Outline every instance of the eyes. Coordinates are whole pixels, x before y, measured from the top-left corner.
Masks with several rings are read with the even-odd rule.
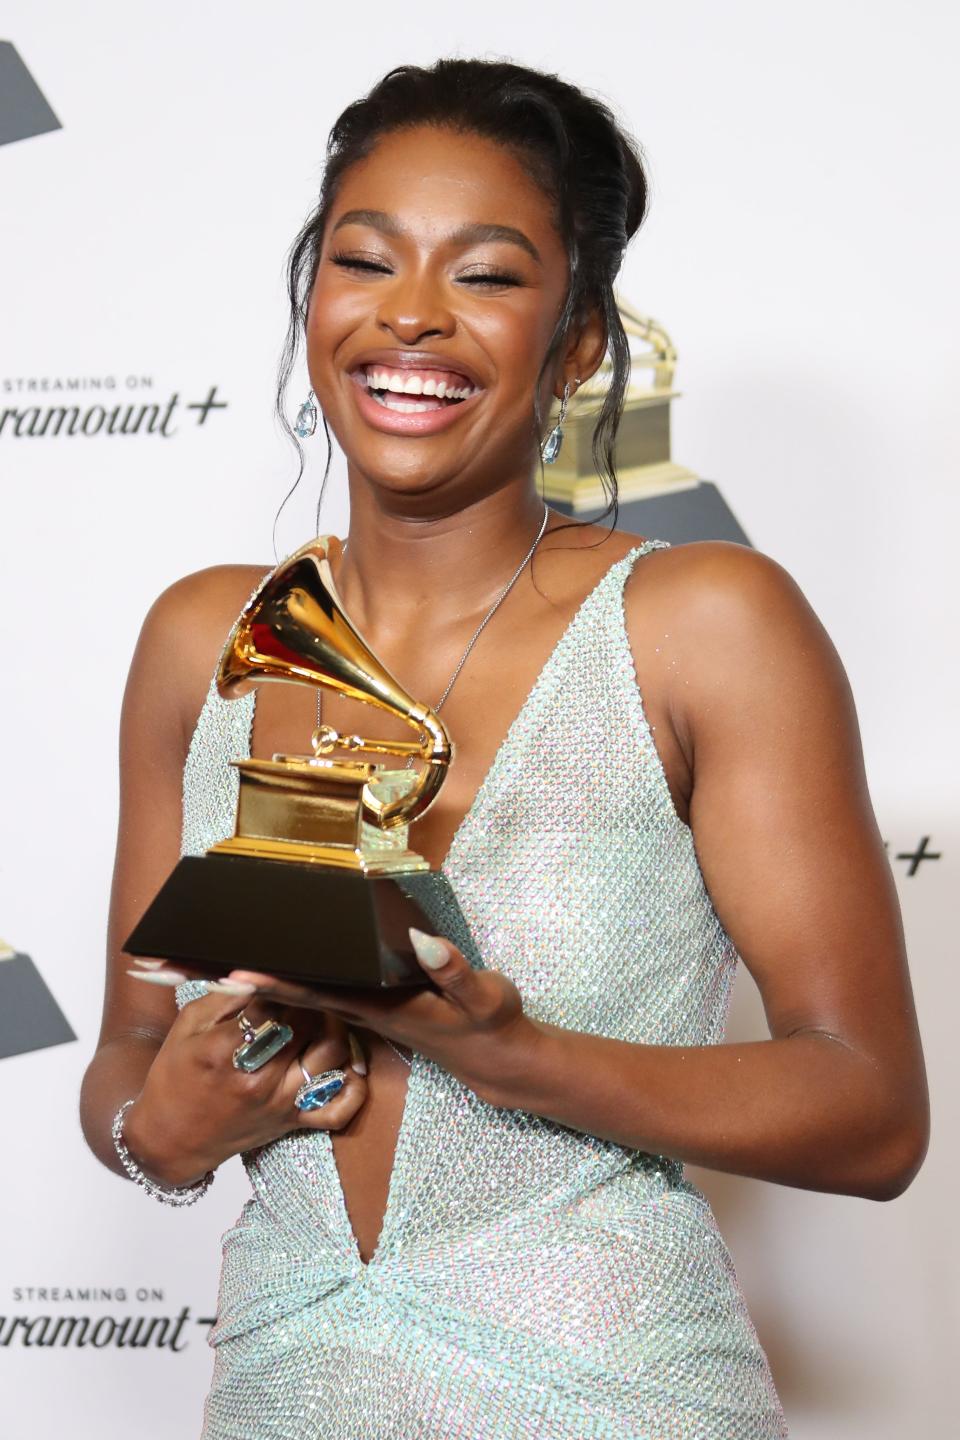
[[[525,283],[522,276],[501,268],[482,268],[474,266],[456,275],[457,283],[477,288],[499,289],[520,286]],[[371,275],[380,274],[389,275],[393,273],[391,267],[384,262],[342,252],[335,252],[330,258],[333,264],[348,272]]]

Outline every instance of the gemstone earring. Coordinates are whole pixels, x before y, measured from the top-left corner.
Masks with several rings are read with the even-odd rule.
[[[315,433],[317,425],[317,409],[314,398],[314,393],[311,388],[307,398],[300,407],[293,429],[296,435],[301,438],[308,438]]]
[[[557,422],[546,438],[541,448],[541,455],[544,464],[552,465],[556,461],[561,449],[563,438],[563,423],[565,419],[568,403],[571,391],[571,385],[568,381],[564,387]]]

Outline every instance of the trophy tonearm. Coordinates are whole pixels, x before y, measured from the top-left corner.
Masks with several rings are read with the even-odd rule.
[[[222,651],[216,677],[219,693],[231,699],[264,681],[294,682],[328,689],[400,718],[416,732],[417,740],[406,742],[339,734],[326,725],[313,733],[313,755],[275,755],[272,760],[245,759],[234,762],[240,774],[236,832],[211,848],[211,853],[240,854],[321,863],[378,875],[428,869],[426,862],[406,845],[407,826],[429,808],[443,781],[454,750],[445,726],[430,708],[412,698],[374,654],[350,621],[338,596],[330,565],[330,546],[339,542],[321,537],[302,547],[266,577],[239,616]],[[368,760],[331,757],[334,749],[422,761],[422,769],[384,770]]]

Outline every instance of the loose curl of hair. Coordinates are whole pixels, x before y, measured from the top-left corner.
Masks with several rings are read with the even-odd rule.
[[[569,274],[568,292],[540,370],[540,382],[556,357],[571,326],[595,308],[603,322],[612,375],[593,433],[593,455],[608,501],[604,516],[617,513],[617,483],[614,450],[630,369],[629,346],[616,303],[614,285],[627,244],[642,223],[647,210],[648,184],[640,152],[605,104],[558,77],[504,61],[443,58],[430,67],[402,66],[389,71],[369,93],[345,108],[330,132],[319,199],[291,248],[286,271],[290,316],[278,372],[277,409],[281,425],[297,447],[300,459],[299,475],[281,505],[281,510],[303,475],[303,452],[286,415],[284,398],[305,331],[308,304],[320,258],[327,218],[345,172],[370,153],[381,136],[426,124],[480,136],[509,148],[553,203],[558,231],[566,249]],[[538,441],[543,429],[537,382],[532,422]],[[330,433],[324,419],[328,453],[317,517],[331,461]]]

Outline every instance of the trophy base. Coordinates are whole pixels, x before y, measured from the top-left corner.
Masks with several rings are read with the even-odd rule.
[[[428,981],[412,949],[407,927],[433,931],[425,912],[389,875],[367,876],[352,869],[329,868],[316,863],[291,863],[262,855],[210,853],[182,858],[122,948],[131,955],[165,959],[212,978],[245,968],[306,985],[371,987],[424,985]]]
[[[351,847],[342,845],[302,842],[270,837],[236,835],[209,848],[208,854],[244,856],[334,867],[339,870],[353,871],[365,876],[372,877],[428,871],[429,867],[424,859],[409,849],[385,849],[371,853],[370,848]]]

